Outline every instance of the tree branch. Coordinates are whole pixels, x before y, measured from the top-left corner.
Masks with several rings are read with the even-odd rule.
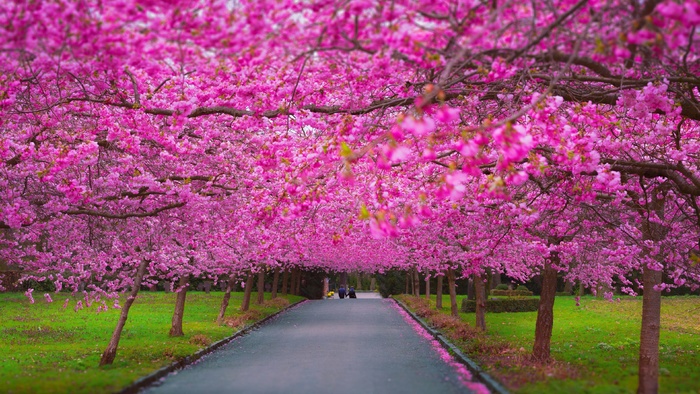
[[[94,216],[112,219],[126,219],[136,217],[146,217],[155,216],[161,212],[172,209],[178,208],[186,205],[186,202],[180,202],[167,205],[148,212],[131,213],[119,214],[115,214],[107,212],[103,212],[85,209],[69,210],[63,212],[64,214],[71,215],[81,215]]]

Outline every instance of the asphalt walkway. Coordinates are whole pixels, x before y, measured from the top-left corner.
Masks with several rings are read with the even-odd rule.
[[[192,365],[165,378],[160,385],[149,389],[146,393],[266,393],[303,394],[324,393],[338,394],[349,393],[471,393],[464,382],[465,372],[445,361],[446,353],[436,348],[430,341],[419,334],[391,300],[359,298],[355,299],[331,299],[306,302],[285,312],[256,330],[231,342]]]

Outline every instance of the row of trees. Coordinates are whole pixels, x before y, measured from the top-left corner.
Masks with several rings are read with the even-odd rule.
[[[657,392],[660,293],[677,285],[697,286],[700,215],[699,119],[700,7],[694,0],[554,0],[528,3],[509,0],[434,1],[187,1],[167,2],[131,0],[113,3],[83,0],[74,2],[5,2],[0,5],[0,258],[32,277],[54,281],[58,289],[88,284],[91,291],[113,294],[166,279],[185,289],[188,277],[244,277],[264,269],[300,267],[335,271],[413,269],[454,280],[456,271],[482,279],[486,272],[503,272],[522,281],[542,274],[543,287],[533,356],[548,359],[556,276],[593,287],[619,280],[630,294],[643,287],[644,306],[640,352],[640,392]]]

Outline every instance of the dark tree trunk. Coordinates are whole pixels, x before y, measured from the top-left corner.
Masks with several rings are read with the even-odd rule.
[[[443,275],[438,275],[437,277],[436,294],[436,309],[441,310],[443,307],[442,303],[443,287]]]
[[[254,274],[250,271],[247,276],[245,286],[244,293],[244,297],[241,305],[240,310],[244,312],[249,310],[252,291]]]
[[[301,288],[302,282],[304,275],[304,271],[300,269],[298,271],[296,285],[296,290],[295,294],[297,295],[301,295]]]
[[[277,297],[277,292],[279,281],[280,268],[276,267],[274,271],[273,282],[271,292],[271,299],[273,299]]]
[[[455,317],[459,317],[456,296],[455,278],[455,274],[452,268],[448,268],[448,283],[450,299],[451,311],[451,315]]]
[[[495,288],[499,285],[502,284],[501,276],[500,272],[494,271],[493,271],[490,279],[490,287],[486,290],[491,290]]]
[[[425,271],[425,296],[426,300],[430,301],[430,292],[431,294],[430,287],[430,276],[429,278],[430,273],[428,268],[426,268]]]
[[[413,279],[413,294],[416,298],[420,296],[420,279],[418,271],[416,267],[414,267],[412,271]]]
[[[183,323],[184,309],[188,287],[189,279],[189,275],[184,275],[179,279],[178,286],[180,290],[177,294],[175,308],[172,319],[171,330],[170,328],[169,336],[174,337],[184,336],[183,327]]]
[[[281,292],[282,290],[282,295],[284,296],[288,295],[288,291],[289,273],[289,269],[285,268],[283,272],[282,279],[282,287]]]
[[[300,269],[298,269],[296,284],[296,288],[295,293],[297,295],[301,295],[301,285],[303,277],[303,271]]]
[[[124,305],[121,310],[119,319],[117,325],[114,330],[108,346],[102,355],[99,365],[102,366],[112,364],[116,356],[121,334],[127,320],[130,308],[135,300],[141,286],[142,280],[149,262],[146,260],[142,260],[137,270],[133,285],[130,293],[126,300]]]
[[[486,330],[485,314],[486,310],[486,287],[484,274],[479,275],[473,274],[476,302],[476,328],[484,333]]]
[[[257,304],[261,306],[264,302],[264,287],[265,275],[264,266],[260,267],[260,271],[258,272],[257,279],[258,277],[257,284]]]
[[[474,284],[474,282],[472,278],[468,278],[467,283],[467,299],[470,300],[476,300],[476,294]]]
[[[654,394],[658,392],[659,357],[660,320],[661,300],[661,293],[653,288],[662,282],[662,271],[655,271],[645,267],[643,271],[643,302],[641,332],[639,356],[639,373],[638,388],[637,392],[640,394]]]
[[[296,287],[298,272],[298,268],[293,268],[291,272],[290,279],[290,293],[293,295],[297,295],[296,291]]]
[[[370,291],[375,291],[376,287],[376,280],[375,276],[372,276],[370,282]]]
[[[405,274],[405,290],[404,294],[411,294],[409,291],[409,287],[411,282],[410,278],[411,274],[410,271],[406,271]]]
[[[542,274],[542,286],[538,311],[536,323],[535,338],[533,349],[533,356],[535,360],[542,362],[550,361],[550,349],[553,324],[553,307],[556,293],[557,277],[557,270],[551,266],[559,263],[559,257],[557,252],[552,252],[549,258],[545,262],[544,270]]]
[[[228,280],[223,299],[221,304],[219,313],[217,319],[217,324],[222,325],[224,321],[225,314],[230,300],[231,292],[235,283],[233,275],[230,275],[230,279]]]
[[[361,290],[362,288],[362,273],[358,271],[357,274],[357,284],[355,289],[357,290]]]
[[[564,292],[568,294],[572,294],[573,292],[573,283],[570,281],[566,281],[565,284],[564,288]]]

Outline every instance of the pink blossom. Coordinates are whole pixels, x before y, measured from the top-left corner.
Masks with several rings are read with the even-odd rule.
[[[34,302],[35,302],[32,294],[34,290],[34,289],[31,288],[26,291],[25,291],[24,295],[29,299],[30,304],[34,304]]]

